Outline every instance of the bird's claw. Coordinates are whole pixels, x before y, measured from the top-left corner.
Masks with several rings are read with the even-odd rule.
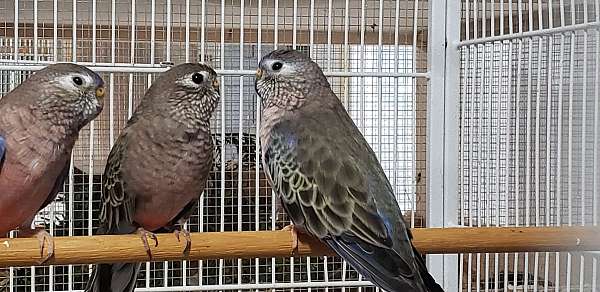
[[[186,241],[186,245],[184,250],[183,253],[186,256],[188,256],[191,248],[191,236],[189,231],[184,228],[180,228],[182,229],[176,229],[174,232],[178,242],[181,242],[180,238],[180,234],[184,234],[183,235]]]
[[[156,242],[155,243],[154,247],[158,247],[158,240],[156,234],[153,233],[146,230],[142,228],[138,228],[137,233],[139,234],[144,245],[144,247],[150,259],[152,259],[152,255],[148,241],[148,237],[149,237]]]
[[[44,227],[43,227],[37,225],[35,229],[24,229],[19,231],[19,237],[35,237],[39,240],[40,254],[40,260],[37,262],[41,265],[45,264],[49,260],[54,256],[54,240],[52,236],[46,231]],[[44,256],[44,249],[45,245],[48,253]]]
[[[294,224],[290,224],[282,228],[282,231],[290,231],[292,236],[292,247],[291,245],[293,255],[296,255],[298,251],[298,233],[294,226]]]

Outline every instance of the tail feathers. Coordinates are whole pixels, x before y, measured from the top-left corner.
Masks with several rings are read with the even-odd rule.
[[[421,254],[417,251],[415,247],[413,245],[413,251],[417,260],[419,268],[419,273],[426,287],[429,292],[444,292],[443,288],[438,284],[428,271],[424,260]]]
[[[140,269],[140,263],[116,263],[114,264],[103,264],[95,265],[91,276],[85,289],[85,292],[130,292],[134,291],[136,284],[137,276]]]
[[[114,263],[112,264],[102,264],[94,265],[92,273],[85,288],[85,292],[131,292],[135,290],[137,277],[141,264],[139,263]],[[126,234],[133,233],[137,228],[131,224],[127,224],[123,223],[118,226],[114,226],[109,230],[105,224],[102,224],[96,232],[97,235],[106,234]]]
[[[379,287],[389,292],[427,292],[426,288],[417,280],[411,266],[409,266],[393,249],[384,248],[342,240],[338,238],[324,240],[338,255],[343,258],[362,275]]]

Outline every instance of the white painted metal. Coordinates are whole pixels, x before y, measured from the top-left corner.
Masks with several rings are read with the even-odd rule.
[[[457,171],[459,164],[458,156],[451,154],[459,152],[459,136],[454,134],[447,135],[444,133],[458,133],[459,125],[458,113],[459,113],[460,80],[456,77],[460,75],[460,56],[456,44],[459,40],[460,34],[460,3],[456,1],[428,1],[428,9],[431,14],[429,18],[429,36],[428,60],[430,75],[428,90],[427,135],[427,194],[436,194],[435,199],[431,196],[427,203],[427,218],[428,226],[442,227],[457,224],[458,196],[458,175]],[[458,290],[457,275],[458,259],[456,255],[427,256],[428,265],[432,274],[449,292]]]
[[[596,194],[597,134],[596,118],[598,114],[596,86],[599,49],[598,1],[514,1],[502,1],[486,0],[463,3],[463,28],[465,33],[458,45],[462,52],[461,129],[460,147],[461,203],[460,213],[462,225],[490,224],[490,218],[507,226],[585,225],[594,224],[594,215],[600,207],[595,199]],[[472,291],[480,290],[569,291],[593,291],[597,285],[597,257],[591,254],[547,253],[522,253],[510,258],[508,254],[479,259],[479,255],[465,255],[459,267],[461,275],[461,290]],[[498,143],[503,143],[505,156],[494,151],[502,148]],[[504,133],[494,140],[494,132]],[[497,58],[501,60],[501,65],[494,63]],[[503,71],[508,67],[508,79]]]

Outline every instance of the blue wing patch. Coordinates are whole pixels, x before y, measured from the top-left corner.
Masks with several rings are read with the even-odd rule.
[[[1,135],[0,137],[0,160],[1,162],[4,157],[5,151],[6,149],[5,140]]]

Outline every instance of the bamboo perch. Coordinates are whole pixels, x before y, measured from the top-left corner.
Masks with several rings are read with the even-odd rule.
[[[600,227],[595,227],[533,227],[515,228],[511,227],[499,228],[425,228],[413,229],[415,246],[422,252],[431,254],[446,253],[465,253],[474,252],[483,253],[506,252],[577,251],[600,251]],[[292,245],[292,234],[288,231],[259,231],[255,232],[191,233],[192,245],[188,260],[227,258],[286,257],[293,255],[301,256],[333,255],[331,251],[314,238],[300,234],[297,251],[293,254]],[[149,260],[138,235],[104,236],[55,237],[55,255],[47,264],[59,265],[72,264],[85,264],[130,261],[145,261]],[[40,258],[39,241],[33,238],[0,239],[0,267],[37,265]],[[184,248],[184,241],[178,242],[174,234],[158,234],[158,248],[151,245],[153,261],[174,260],[184,259],[182,252]]]

